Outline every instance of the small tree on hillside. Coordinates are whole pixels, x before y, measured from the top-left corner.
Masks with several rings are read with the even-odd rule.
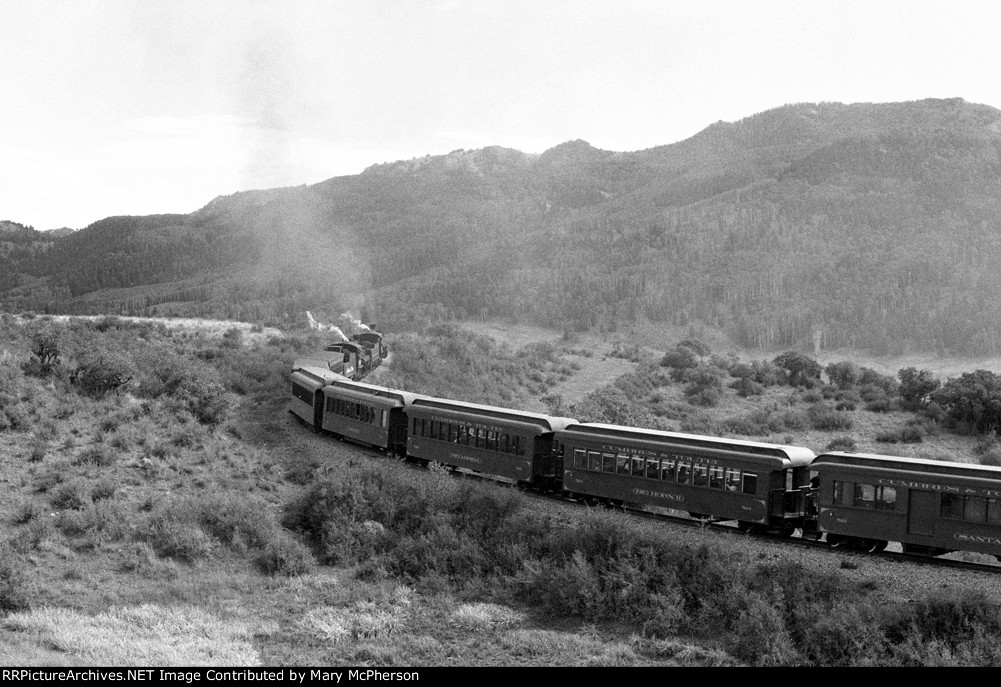
[[[862,376],[861,370],[853,363],[849,361],[828,364],[824,370],[831,383],[842,389],[850,389],[858,384]]]
[[[903,407],[910,410],[917,410],[927,405],[930,401],[930,397],[941,385],[940,381],[934,378],[930,370],[918,370],[912,366],[898,371],[898,377],[900,381],[900,387],[899,391]]]
[[[684,347],[689,349],[700,357],[705,357],[711,354],[711,350],[709,346],[699,339],[693,338],[687,338],[679,343],[677,347]]]
[[[971,373],[963,373],[960,378],[948,380],[942,387],[931,394],[931,401],[937,403],[954,421],[966,425],[975,431],[983,433],[996,432],[1001,425],[1001,378],[991,372],[984,370],[977,370]]]
[[[697,367],[699,363],[696,354],[688,347],[679,345],[674,349],[666,353],[660,362],[661,366],[671,368],[671,377],[676,381],[680,381],[684,376],[687,370],[692,369]]]
[[[31,352],[36,358],[24,366],[24,372],[41,376],[48,376],[59,363],[67,337],[67,328],[63,324],[51,321],[33,322],[29,328],[28,333],[31,344]]]
[[[811,388],[820,383],[820,374],[822,369],[819,363],[805,354],[794,351],[788,351],[779,355],[773,360],[774,364],[786,371],[788,382],[791,386]]]

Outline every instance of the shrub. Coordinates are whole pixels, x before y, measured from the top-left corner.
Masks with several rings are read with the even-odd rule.
[[[801,397],[801,400],[806,403],[817,403],[823,401],[824,397],[821,391],[816,389],[811,389],[804,392]]]
[[[91,503],[91,485],[86,479],[77,477],[70,480],[59,485],[55,490],[52,496],[52,503],[56,508],[78,510],[83,508]]]
[[[261,570],[267,574],[272,575],[298,576],[311,572],[315,567],[315,560],[309,549],[303,544],[286,533],[281,532],[269,540],[256,559],[256,563]]]
[[[206,425],[219,425],[226,419],[229,408],[225,390],[220,384],[205,380],[196,380],[184,386],[188,402],[188,406],[192,413],[199,422]]]
[[[690,350],[700,357],[704,357],[710,355],[711,351],[710,347],[699,339],[690,337],[676,344],[678,348],[686,348]]]
[[[904,643],[909,639],[917,639],[922,642],[937,641],[954,646],[979,634],[994,636],[1001,630],[1001,605],[995,600],[978,591],[959,589],[933,593],[910,604],[898,604],[887,609],[882,625],[888,639],[894,644]]]
[[[907,426],[898,430],[892,430],[879,433],[874,437],[876,441],[882,443],[921,443],[923,439],[922,431],[917,427],[913,426]]]
[[[782,385],[786,383],[786,376],[784,371],[771,362],[766,360],[751,362],[751,366],[754,371],[754,380],[766,387]]]
[[[746,398],[763,394],[764,390],[764,386],[748,377],[741,377],[730,384],[730,388],[735,388],[739,397]]]
[[[856,442],[852,437],[846,436],[840,436],[833,439],[826,445],[826,450],[834,451],[855,452],[857,447]]]
[[[44,459],[48,449],[47,442],[43,441],[34,441],[28,457],[28,461],[33,463],[40,462]]]
[[[980,464],[988,466],[1001,466],[1001,449],[995,448],[982,454],[980,458]]]
[[[195,524],[188,522],[182,522],[166,518],[158,520],[154,523],[147,535],[151,544],[158,555],[191,563],[204,559],[211,555],[213,548],[211,538]]]
[[[8,430],[17,431],[22,431],[30,428],[30,419],[29,414],[24,405],[15,398],[4,394],[0,394],[0,431]]]
[[[21,372],[15,363],[15,359],[7,350],[3,350],[0,354],[0,394],[15,393],[19,385]]]
[[[221,492],[199,497],[176,498],[162,501],[154,506],[146,524],[144,537],[160,555],[190,562],[209,556],[219,543],[241,553],[251,549],[262,552],[279,533],[277,524],[264,503],[237,493]],[[275,557],[281,552],[276,549]]]
[[[840,602],[804,631],[800,644],[801,652],[815,666],[870,666],[883,664],[887,649],[887,640],[880,626],[876,612],[870,605],[846,602]]]
[[[865,407],[867,411],[877,413],[887,413],[892,411],[893,407],[891,400],[885,397],[868,402]]]
[[[238,327],[232,327],[223,334],[221,345],[223,348],[238,349],[243,346],[244,333],[242,329]]]
[[[9,542],[10,547],[18,553],[25,554],[38,549],[42,543],[51,537],[55,529],[51,517],[38,517],[33,519],[23,528],[14,535]]]
[[[840,411],[838,411],[823,403],[817,403],[810,407],[808,411],[811,423],[814,429],[825,431],[848,430],[852,428],[854,422],[850,414]]]
[[[111,498],[117,490],[117,485],[109,477],[100,477],[92,484],[90,493],[91,499],[95,502],[106,499]]]
[[[734,624],[730,646],[730,653],[746,663],[759,666],[773,666],[794,665],[799,659],[794,647],[794,643],[787,630],[781,613],[773,604],[757,595],[751,595],[746,600],[746,606],[739,614]]]
[[[690,348],[679,346],[665,354],[660,362],[660,366],[672,368],[672,377],[679,380],[682,372],[683,371],[690,368],[695,368],[698,364],[697,356]]]
[[[722,391],[722,382],[725,372],[714,366],[706,364],[699,364],[697,367],[686,370],[684,378],[687,383],[685,390],[685,394],[690,397],[698,395],[705,391],[711,391],[716,392],[718,398]]]
[[[112,465],[116,462],[117,458],[116,454],[107,447],[99,445],[95,445],[86,449],[74,458],[73,463],[76,465],[91,465],[105,467]]]
[[[6,546],[0,544],[0,612],[4,614],[30,610],[29,578],[23,558]]]
[[[70,378],[85,393],[92,396],[101,396],[130,382],[137,372],[135,363],[127,352],[110,349],[100,345],[89,349],[80,355],[77,365]]]
[[[688,396],[688,401],[693,405],[704,407],[714,407],[718,405],[722,397],[722,391],[715,388],[704,388]]]

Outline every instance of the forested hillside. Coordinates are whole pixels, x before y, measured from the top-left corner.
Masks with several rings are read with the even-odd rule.
[[[855,346],[881,353],[926,350],[956,354],[1001,352],[1001,275],[993,266],[1001,255],[1001,111],[955,99],[878,105],[829,103],[789,105],[733,123],[717,123],[681,143],[630,153],[608,152],[574,140],[535,156],[497,147],[373,166],[360,175],[334,178],[312,186],[241,193],[218,198],[191,215],[107,219],[52,242],[51,249],[0,253],[10,264],[0,282],[0,298],[7,309],[197,313],[278,322],[306,309],[323,312],[363,304],[386,325],[401,328],[418,318],[479,315],[574,329],[610,329],[639,320],[680,324],[698,320],[724,329],[738,345],[769,348],[805,346],[818,338],[824,347]]]

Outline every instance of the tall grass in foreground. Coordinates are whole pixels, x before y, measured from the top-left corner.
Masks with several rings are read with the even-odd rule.
[[[44,643],[86,665],[199,666],[259,666],[258,650],[252,645],[252,632],[240,623],[220,619],[196,608],[168,608],[150,605],[120,607],[93,616],[62,608],[45,608],[11,614],[2,621],[3,629],[37,637]]]

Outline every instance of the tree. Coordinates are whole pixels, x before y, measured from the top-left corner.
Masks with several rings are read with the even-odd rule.
[[[688,347],[679,345],[674,349],[666,353],[660,362],[660,366],[672,368],[671,376],[677,381],[681,379],[684,375],[686,370],[696,368],[699,364],[695,353]]]
[[[918,370],[912,366],[898,371],[900,382],[899,392],[902,400],[903,407],[910,410],[917,410],[927,405],[930,401],[930,395],[941,387],[941,382],[933,376],[930,370]]]
[[[704,357],[710,355],[711,351],[710,347],[699,339],[695,338],[689,338],[680,342],[677,346],[687,348],[700,357]]]
[[[971,373],[963,373],[960,378],[948,380],[941,388],[931,394],[931,400],[939,405],[955,421],[966,425],[975,431],[983,433],[996,432],[1001,425],[1001,378],[991,372],[984,370],[977,370]]]
[[[51,321],[32,322],[28,331],[31,343],[31,352],[37,359],[24,371],[46,377],[59,364],[67,336],[67,328],[63,324]]]
[[[819,363],[805,354],[794,351],[788,351],[779,355],[773,360],[774,364],[786,371],[788,382],[791,386],[810,388],[819,383],[822,369]]]
[[[831,383],[837,386],[841,389],[849,389],[857,385],[862,376],[861,370],[853,363],[849,361],[828,364],[824,370]]]

